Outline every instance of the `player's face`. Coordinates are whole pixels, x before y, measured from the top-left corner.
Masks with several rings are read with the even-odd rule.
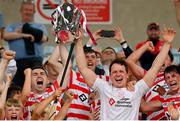
[[[177,73],[177,72],[171,71],[173,72],[165,73],[165,80],[168,85],[170,88],[170,89],[174,91],[180,89],[180,74]]]
[[[116,63],[112,65],[110,74],[110,78],[112,82],[113,86],[117,87],[118,88],[126,87],[127,80],[128,78],[128,74],[126,70],[124,65],[116,64]]]
[[[95,68],[97,64],[97,58],[95,53],[93,52],[91,53],[86,53],[85,55],[87,63],[88,68],[94,71],[95,71]]]
[[[6,119],[9,120],[18,120],[20,118],[22,111],[21,107],[16,107],[12,105],[13,106],[8,107],[10,106],[6,106],[5,111]]]
[[[47,78],[46,72],[42,69],[35,69],[33,70],[32,71],[32,87],[33,91],[36,91],[37,93],[41,93],[45,91],[47,84],[48,81]]]

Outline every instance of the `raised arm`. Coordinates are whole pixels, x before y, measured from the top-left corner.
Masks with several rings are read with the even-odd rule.
[[[51,101],[56,100],[59,96],[60,98],[61,93],[62,95],[62,90],[64,89],[60,88],[58,89],[50,96],[41,102],[37,104],[33,111],[32,116],[33,117],[30,119],[34,120],[38,120],[41,116],[44,111],[51,102]]]
[[[56,75],[59,76],[58,75],[61,69],[62,71],[63,68],[62,61],[61,61],[59,49],[59,45],[57,45],[54,50],[50,56],[48,60],[48,62],[46,66],[48,70],[48,77],[51,78],[52,76],[54,77],[52,78],[58,79],[57,78],[56,76],[55,78],[54,75],[58,74]]]
[[[79,70],[82,75],[88,86],[92,87],[93,86],[96,79],[96,74],[91,70],[87,67],[87,64],[85,56],[83,49],[82,40],[82,32],[79,32],[80,34],[75,46],[76,52],[76,62]]]
[[[28,68],[24,70],[25,78],[25,80],[22,91],[21,100],[23,104],[24,106],[27,100],[29,95],[30,95],[31,89],[31,76],[32,70],[29,68]]]
[[[4,120],[5,115],[4,108],[5,110],[5,105],[7,94],[8,89],[11,83],[11,79],[9,77],[6,81],[5,86],[0,96],[0,120]]]
[[[58,82],[61,83],[61,79],[63,75],[63,70],[64,72],[66,62],[68,57],[68,51],[66,47],[64,46],[66,45],[61,42],[59,46],[59,51],[60,53],[63,66],[63,68],[59,74],[58,78]],[[72,65],[72,62],[70,61],[68,66],[66,74],[64,80],[62,87],[66,88],[68,86],[70,78],[70,73]]]
[[[61,120],[65,119],[66,116],[69,108],[74,96],[73,97],[73,93],[69,92],[66,92],[67,99],[66,100],[64,104],[59,112],[54,118],[54,120]]]
[[[172,103],[171,101],[168,105],[168,112],[170,115],[172,120],[176,120],[180,119],[180,109],[177,108],[179,107],[175,108]]]
[[[14,51],[6,50],[2,53],[2,57],[3,57],[0,64],[0,92],[2,92],[5,86],[4,77],[5,77],[5,73],[7,66],[9,63],[9,61],[15,57],[15,52]]]
[[[123,50],[126,57],[127,58],[133,51],[129,46],[126,40],[124,39],[123,34],[121,28],[115,28],[114,30],[115,34],[114,38],[121,46]]]
[[[153,51],[154,49],[153,43],[149,41],[147,42],[141,47],[133,52],[126,60],[127,63],[132,72],[137,79],[142,79],[144,76],[144,69],[139,65],[137,63],[139,59],[143,54],[144,52],[149,51]]]
[[[95,31],[94,30],[93,34],[92,34],[95,40],[98,41],[98,40],[104,38],[102,37],[101,37],[99,33],[101,33],[99,32],[103,30],[101,29],[99,29]],[[86,42],[86,46],[93,46],[92,40],[90,39]]]
[[[171,45],[176,33],[173,29],[169,28],[167,28],[169,29],[165,28],[162,33],[163,38],[165,42],[162,48],[161,49],[160,53],[158,54],[153,63],[151,68],[150,68],[146,74],[143,78],[143,79],[150,88],[152,86],[155,79],[162,65],[163,65],[166,58],[170,49]]]

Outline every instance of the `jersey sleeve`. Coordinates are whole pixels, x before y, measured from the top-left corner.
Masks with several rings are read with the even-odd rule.
[[[104,80],[98,77],[97,77],[95,81],[93,86],[92,87],[93,90],[96,90],[100,93],[102,93],[105,88],[108,84],[109,83]]]
[[[141,80],[137,82],[135,86],[135,90],[140,97],[141,95],[141,97],[145,95],[148,91],[150,89],[148,85],[147,85],[143,79],[141,79]]]

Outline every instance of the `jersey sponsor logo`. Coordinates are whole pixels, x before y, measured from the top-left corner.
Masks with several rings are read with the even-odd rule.
[[[79,85],[85,88],[88,86],[84,83],[79,82]]]
[[[131,102],[129,98],[123,98],[119,100],[118,100],[116,104],[115,103],[115,107],[132,107],[132,106]]]
[[[82,94],[80,95],[79,96],[80,99],[83,103],[86,99],[87,101],[87,98],[85,94]]]
[[[112,98],[109,99],[109,104],[112,106],[115,102],[116,101]]]

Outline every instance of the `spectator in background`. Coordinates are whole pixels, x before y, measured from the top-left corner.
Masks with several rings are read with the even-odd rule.
[[[156,49],[152,52],[150,52],[146,51],[142,56],[140,59],[140,63],[142,67],[146,70],[149,70],[152,65],[153,62],[155,58],[159,52],[161,47],[162,47],[163,43],[163,42],[164,41],[160,40],[160,28],[158,24],[154,22],[152,23],[150,23],[147,27],[147,36],[148,36],[147,40],[139,42],[136,46],[136,49],[140,48],[143,45],[148,41],[151,41],[153,44],[155,48]]]
[[[106,47],[103,51],[102,49],[102,53],[101,62],[105,71],[108,76],[109,74],[109,67],[111,63],[115,58],[116,60],[117,55],[116,51],[111,47]]]
[[[42,64],[43,56],[43,52],[42,43],[47,41],[48,39],[47,35],[47,31],[44,25],[38,24],[33,22],[35,10],[35,5],[33,1],[31,0],[26,0],[21,3],[20,11],[21,15],[21,21],[17,23],[10,24],[5,28],[4,37],[4,38],[8,43],[10,49],[16,52],[16,57],[15,59],[17,63],[17,67],[18,69],[16,74],[13,80],[16,86],[17,85],[22,87],[24,82],[24,80],[25,78],[23,73],[25,68],[31,67],[35,65],[40,65]]]
[[[123,36],[122,30],[119,28],[115,28],[111,30],[106,30],[100,29],[94,32],[93,35],[94,39],[97,41],[101,40],[99,39],[108,38],[114,40],[116,40],[122,47],[124,52],[123,54],[123,58],[125,54],[126,58],[131,52],[132,54],[132,51],[125,40]],[[102,69],[104,69],[105,73],[105,75],[109,76],[109,66],[113,60],[117,58],[117,54],[114,48],[110,46],[102,50],[101,55],[101,59]],[[86,44],[87,47],[92,46],[92,42],[90,39]],[[102,32],[102,31],[107,31],[104,35]],[[122,57],[122,53],[119,54],[121,54],[120,57]],[[124,45],[126,46],[123,46]]]

